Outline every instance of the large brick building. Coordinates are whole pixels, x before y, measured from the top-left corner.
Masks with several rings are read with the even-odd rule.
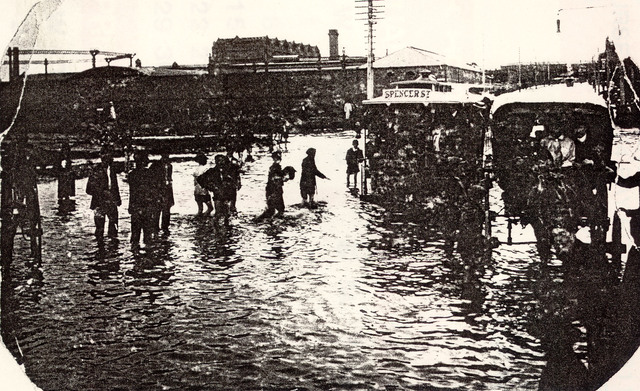
[[[237,36],[235,38],[225,39],[218,39],[213,45],[209,61],[210,73],[217,74],[232,66],[251,66],[260,64],[261,68],[271,63],[278,63],[286,61],[305,59],[320,59],[320,52],[318,47],[293,41],[281,40],[277,38],[261,37],[253,37],[241,38]]]
[[[226,39],[219,39],[214,42],[209,59],[209,73],[213,75],[242,72],[302,71],[324,70],[354,68],[367,62],[365,57],[350,57],[338,54],[338,30],[330,29],[329,34],[330,57],[322,57],[318,47],[293,41],[282,40],[266,36],[260,37],[238,37]]]

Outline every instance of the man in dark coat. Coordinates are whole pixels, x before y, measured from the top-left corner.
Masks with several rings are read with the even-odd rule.
[[[130,189],[128,210],[131,215],[131,244],[134,249],[139,247],[141,232],[144,234],[144,244],[150,243],[153,233],[153,225],[158,223],[154,219],[154,211],[157,207],[158,200],[156,196],[157,191],[157,187],[150,169],[147,168],[148,162],[148,156],[146,152],[140,151],[134,155],[135,167],[129,174],[128,179]]]
[[[347,187],[350,187],[350,176],[353,175],[354,177],[354,187],[357,187],[357,175],[359,171],[359,163],[364,160],[363,152],[359,148],[358,144],[359,144],[358,140],[353,140],[352,144],[352,148],[349,149],[346,154],[347,172]]]
[[[283,186],[285,181],[289,180],[289,178],[283,170],[280,164],[281,160],[281,152],[275,150],[272,154],[273,163],[269,170],[268,179],[266,189],[266,194],[267,208],[257,219],[259,220],[271,217],[277,214],[279,216],[283,215],[285,208],[283,196]]]
[[[96,227],[95,233],[98,238],[102,238],[104,234],[104,227],[107,217],[109,220],[108,231],[108,235],[112,237],[117,236],[118,230],[118,208],[121,204],[121,201],[116,173],[112,168],[113,158],[111,151],[107,148],[103,148],[101,152],[101,163],[97,165],[91,173],[88,179],[86,189],[86,193],[92,196],[90,207],[94,212],[94,219]]]
[[[323,179],[327,179],[327,177],[317,169],[315,162],[315,156],[316,152],[315,148],[310,148],[306,151],[307,155],[302,162],[302,168],[300,182],[300,191],[303,204],[311,206],[315,206],[314,197],[316,190],[316,176],[317,176]]]
[[[215,217],[218,221],[223,220],[227,224],[233,203],[234,208],[237,194],[239,176],[239,172],[226,155],[217,155],[215,159],[216,166],[208,170],[201,177],[205,188],[213,193],[215,209]]]
[[[154,229],[156,232],[159,228],[168,233],[170,222],[170,210],[174,203],[174,199],[172,183],[172,165],[169,160],[169,153],[164,150],[161,154],[161,159],[151,164],[150,169],[157,187],[157,201],[158,207],[154,215]]]

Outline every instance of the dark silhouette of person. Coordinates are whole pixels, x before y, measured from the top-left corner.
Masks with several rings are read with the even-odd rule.
[[[285,173],[280,164],[282,159],[281,152],[275,150],[272,154],[273,163],[269,170],[266,191],[266,196],[267,208],[258,218],[258,220],[275,216],[281,216],[284,214],[285,208],[283,197],[283,185],[290,177]]]
[[[75,196],[75,174],[72,167],[70,146],[67,144],[63,146],[60,154],[60,158],[58,162],[57,173],[58,184],[57,188],[58,192],[58,199],[60,210],[72,210],[72,206],[74,205],[73,197]]]
[[[311,206],[315,206],[314,197],[316,190],[316,176],[326,180],[328,178],[317,169],[315,162],[316,148],[309,148],[306,152],[307,156],[302,160],[302,169],[300,179],[300,192],[303,204]]]
[[[217,155],[215,158],[215,166],[211,168],[201,175],[199,182],[204,188],[212,192],[215,206],[215,217],[216,221],[223,221],[228,224],[232,204],[236,201],[238,180],[239,173],[234,165],[230,161],[228,157],[224,155]]]
[[[154,213],[158,200],[156,196],[157,188],[151,170],[147,168],[148,162],[148,154],[143,151],[139,151],[134,156],[135,168],[128,174],[128,180],[130,189],[128,210],[131,216],[131,244],[134,249],[139,248],[141,233],[144,235],[143,240],[146,245],[150,243],[154,232],[153,227],[157,222],[154,219]]]
[[[352,144],[352,148],[349,149],[346,154],[347,172],[347,187],[350,187],[350,178],[352,174],[354,178],[354,187],[357,187],[357,177],[359,170],[359,163],[364,160],[363,152],[358,145],[359,144],[358,140],[353,140]]]
[[[108,230],[108,235],[112,237],[117,236],[118,230],[118,208],[121,204],[121,201],[116,173],[112,166],[113,160],[113,156],[110,148],[103,148],[101,152],[101,163],[96,166],[91,173],[88,179],[86,189],[86,193],[92,196],[90,207],[94,212],[94,219],[96,227],[95,234],[98,238],[102,238],[104,234],[104,226],[107,218],[109,219]]]
[[[198,178],[208,170],[206,166],[207,160],[206,156],[202,153],[198,153],[195,158],[195,161],[200,165],[193,171],[194,183],[194,197],[198,207],[197,215],[199,216],[203,215],[203,205],[206,204],[207,208],[205,215],[210,215],[213,210],[213,206],[211,201],[211,197],[208,190],[199,183]]]
[[[154,218],[154,228],[157,232],[158,228],[166,232],[169,232],[170,220],[170,209],[175,204],[173,192],[172,177],[172,172],[173,168],[169,158],[169,153],[166,151],[162,151],[160,160],[153,163],[150,168],[157,187],[158,206]]]

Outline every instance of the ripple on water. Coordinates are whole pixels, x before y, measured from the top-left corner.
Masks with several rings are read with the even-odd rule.
[[[131,253],[128,242],[130,227],[126,205],[128,186],[123,183],[119,241],[96,242],[84,187],[86,180],[77,181],[77,210],[67,215],[57,215],[55,181],[39,184],[45,234],[42,265],[25,261],[29,243],[16,243],[14,312],[16,333],[23,347],[27,372],[43,389],[92,390],[131,389],[380,389],[535,389],[546,360],[539,340],[529,331],[539,300],[537,257],[533,246],[523,245],[497,248],[490,263],[479,266],[477,275],[465,274],[465,261],[446,249],[438,233],[415,224],[406,224],[378,207],[357,201],[344,187],[344,152],[350,145],[350,134],[318,137],[292,136],[282,164],[298,167],[309,145],[317,149],[316,165],[333,180],[318,182],[318,199],[328,204],[314,211],[299,207],[297,180],[284,185],[287,211],[283,219],[256,223],[251,220],[264,208],[264,186],[270,161],[267,150],[255,153],[256,162],[246,166],[238,201],[239,214],[226,229],[205,218],[196,218],[192,191],[194,162],[174,163],[175,204],[170,233],[140,254]],[[555,276],[561,273],[553,264],[550,273]]]

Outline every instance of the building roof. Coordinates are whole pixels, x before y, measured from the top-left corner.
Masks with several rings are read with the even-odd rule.
[[[432,66],[446,65],[472,71],[481,72],[479,67],[461,63],[445,56],[431,51],[430,51],[409,46],[374,61],[373,67],[377,69],[411,67]],[[367,68],[366,65],[362,67]]]
[[[492,108],[492,113],[496,112],[502,107],[512,104],[589,104],[599,106],[605,109],[608,107],[602,96],[595,92],[592,86],[587,83],[577,83],[570,87],[564,84],[558,84],[547,86],[539,86],[503,94],[497,97],[493,103]]]

